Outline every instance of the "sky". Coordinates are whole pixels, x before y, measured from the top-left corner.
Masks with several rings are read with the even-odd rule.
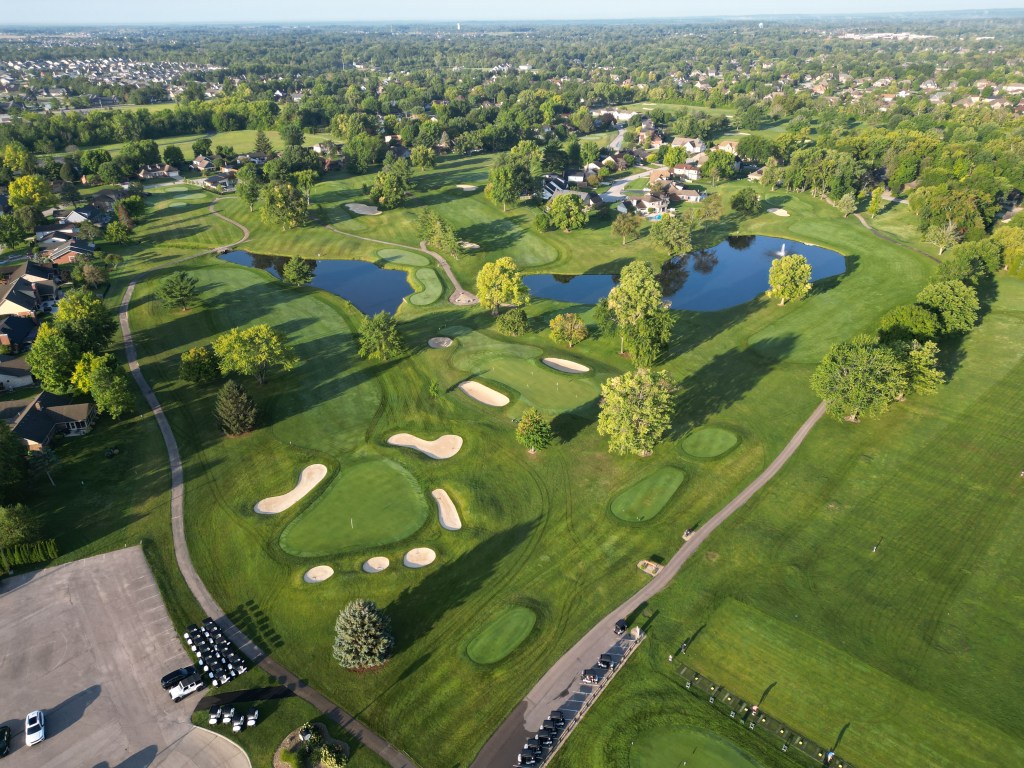
[[[483,3],[478,0],[392,0],[385,4],[357,2],[353,0],[305,0],[291,5],[265,0],[175,0],[171,2],[128,2],[124,0],[92,0],[88,2],[61,0],[33,3],[4,0],[5,9],[0,16],[0,26],[25,24],[70,25],[150,24],[212,22],[258,23],[263,22],[304,22],[431,21],[604,19],[690,17],[714,15],[731,16],[759,16],[794,13],[835,14],[910,11],[933,11],[971,9],[979,6],[991,9],[1024,8],[1024,0],[855,0],[730,0],[700,6],[680,3],[629,3],[618,0],[520,0],[502,3]]]

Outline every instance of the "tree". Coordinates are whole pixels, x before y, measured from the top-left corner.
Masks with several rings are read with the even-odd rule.
[[[886,411],[891,403],[906,392],[908,384],[905,364],[890,347],[880,344],[875,337],[861,335],[849,341],[833,345],[812,375],[811,386],[816,395],[826,401],[827,412],[837,419],[858,422],[862,416],[876,416]]]
[[[692,247],[691,239],[692,229],[692,222],[686,217],[678,215],[664,216],[652,225],[650,231],[650,236],[654,243],[663,250],[667,255],[672,256],[688,253]]]
[[[297,361],[279,333],[266,324],[258,324],[247,328],[236,328],[217,337],[213,343],[213,349],[218,358],[221,373],[225,375],[235,373],[254,376],[259,384],[263,384],[270,369],[277,367],[289,371],[297,365]]]
[[[306,221],[307,206],[305,197],[291,184],[284,182],[275,182],[264,185],[259,196],[260,215],[264,223],[280,225],[282,230],[298,227]]]
[[[76,178],[76,169],[69,159],[65,158],[60,164],[59,178],[66,183],[73,183]]]
[[[15,179],[8,185],[8,202],[11,207],[15,208],[26,206],[38,211],[53,205],[57,202],[56,195],[52,192],[49,182],[41,176],[36,174],[28,174]]]
[[[766,297],[779,299],[779,306],[783,306],[788,301],[802,299],[811,289],[811,267],[804,256],[797,254],[791,254],[773,259],[769,272],[769,279],[770,289],[766,293]]]
[[[171,144],[166,146],[163,151],[163,160],[166,164],[178,167],[184,166],[184,154],[182,150],[179,146]]]
[[[938,336],[941,331],[941,324],[939,319],[933,311],[923,306],[916,304],[907,304],[895,307],[883,316],[879,324],[879,333],[881,340],[885,343],[920,341],[932,339]]]
[[[940,225],[933,225],[928,228],[925,234],[925,240],[934,245],[939,249],[939,255],[941,256],[945,250],[959,243],[962,238],[962,234],[956,224],[952,221],[948,221],[944,224]]]
[[[108,415],[115,420],[132,411],[134,407],[134,396],[127,376],[118,366],[112,354],[97,355],[87,351],[77,363],[71,378],[72,383],[81,393],[90,395],[94,401],[98,412]]]
[[[33,169],[33,162],[32,155],[24,145],[16,141],[12,141],[5,144],[0,158],[0,165],[12,174],[21,173],[27,173]]]
[[[450,224],[431,210],[424,208],[417,217],[417,224],[421,239],[430,248],[446,257],[458,259],[463,252],[462,244],[456,232]]]
[[[530,406],[523,413],[516,427],[515,435],[518,442],[528,448],[529,453],[533,454],[549,446],[553,439],[553,433],[550,421],[544,418],[536,408]]]
[[[305,195],[307,208],[309,206],[311,193],[319,178],[318,174],[315,170],[305,169],[297,172],[293,175],[295,180],[295,186]]]
[[[212,144],[211,137],[205,136],[192,143],[191,147],[194,157],[197,157],[201,155],[207,155],[210,151]]]
[[[597,302],[594,309],[594,319],[601,337],[605,337],[617,333],[617,321],[614,313],[610,307],[608,297],[602,297]]]
[[[762,170],[761,185],[770,190],[774,190],[780,181],[781,173],[778,161],[775,157],[770,157],[765,163]]]
[[[220,428],[226,435],[235,436],[250,432],[255,428],[258,418],[258,410],[256,404],[242,386],[233,380],[228,379],[218,392],[215,403],[214,414]]]
[[[236,183],[235,190],[236,196],[248,205],[250,213],[253,212],[256,205],[260,199],[262,189],[262,185],[258,179],[249,179],[241,178],[241,173],[239,173],[239,177]],[[247,165],[242,168],[252,167]]]
[[[400,205],[404,200],[411,188],[411,166],[408,160],[401,158],[389,163],[385,163],[384,167],[378,172],[370,191],[370,195],[374,203],[384,210],[394,209]]]
[[[673,409],[674,384],[666,371],[654,372],[647,368],[639,368],[608,380],[601,387],[601,396],[597,432],[609,439],[609,452],[626,455],[648,456],[670,426]]]
[[[387,616],[381,612],[373,601],[358,599],[352,601],[340,612],[335,625],[336,636],[333,648],[333,657],[344,669],[366,669],[380,666],[387,662],[393,653],[394,641]]]
[[[295,286],[302,286],[311,282],[314,276],[316,263],[315,261],[295,257],[286,259],[282,272],[282,276],[285,281]]]
[[[116,244],[123,244],[128,243],[131,239],[131,230],[124,224],[119,221],[114,221],[107,225],[105,231],[105,238],[110,242]]]
[[[527,315],[524,309],[516,307],[509,310],[499,317],[496,323],[496,327],[499,332],[505,335],[514,337],[523,335],[529,332],[530,329]]]
[[[976,323],[980,306],[976,289],[958,280],[931,283],[918,294],[916,299],[917,303],[931,310],[940,318],[943,332],[947,334],[970,331]]]
[[[617,216],[612,223],[612,231],[617,237],[621,237],[622,245],[626,244],[627,240],[636,238],[639,232],[644,219],[639,214],[631,213],[624,213]]]
[[[304,132],[300,124],[296,122],[289,122],[283,124],[278,127],[278,132],[282,140],[286,147],[290,146],[301,147],[304,140]]]
[[[547,213],[552,226],[561,229],[566,233],[581,228],[587,223],[588,213],[580,197],[574,194],[565,194],[554,197],[547,205]]]
[[[847,193],[840,198],[836,204],[836,208],[842,213],[844,218],[846,218],[851,214],[856,212],[857,208],[856,199],[852,193]]]
[[[572,313],[557,314],[549,323],[550,331],[550,337],[557,343],[567,344],[570,348],[587,338],[588,332],[586,325],[578,314]]]
[[[30,516],[27,508],[21,504],[15,504],[6,506],[0,506],[0,565],[5,573],[10,570],[12,564],[7,561],[4,553],[7,548],[30,542],[36,534],[36,525]],[[21,441],[16,438],[21,450],[21,455],[25,455],[25,449]],[[4,431],[11,432],[5,422],[0,428],[0,432]],[[5,466],[0,474],[9,474]],[[0,438],[0,445],[4,442],[4,438]]]
[[[36,340],[26,357],[26,362],[44,390],[59,394],[68,394],[75,390],[71,377],[80,358],[87,352],[98,353],[108,346],[117,325],[100,300],[84,289],[71,289],[60,302],[51,322],[44,323],[38,328]]]
[[[736,158],[731,153],[720,150],[712,150],[708,155],[707,159],[701,169],[702,175],[711,178],[715,186],[722,180],[732,178],[734,173]]]
[[[608,297],[608,306],[615,316],[617,329],[620,335],[620,352],[627,351],[637,366],[647,367],[655,361],[669,341],[674,320],[662,296],[661,289],[650,265],[641,261],[634,261],[623,268],[618,285],[612,288]]]
[[[109,278],[109,271],[106,265],[101,262],[87,261],[80,261],[75,263],[72,272],[74,281],[93,289],[108,282]]]
[[[199,279],[187,272],[178,270],[161,280],[157,293],[163,305],[170,309],[177,308],[185,312],[196,303]]]
[[[24,246],[26,239],[32,232],[23,227],[21,223],[14,215],[8,214],[0,215],[0,245],[13,249]]]
[[[399,332],[395,318],[384,310],[372,316],[364,317],[359,332],[359,355],[364,358],[380,361],[386,361],[398,356],[404,351],[404,345]]]
[[[518,305],[528,303],[529,293],[522,280],[522,276],[514,260],[510,257],[503,257],[493,262],[485,263],[477,274],[476,291],[482,307],[490,310],[496,316],[500,305],[507,304]]]
[[[45,391],[61,394],[66,394],[73,391],[70,383],[71,375],[82,352],[54,322],[42,324],[38,329],[36,338],[26,357],[26,361],[32,373]]]
[[[190,383],[204,384],[216,380],[220,374],[217,358],[212,349],[207,346],[191,348],[181,355],[179,367],[179,378]]]
[[[263,130],[258,130],[255,138],[254,151],[255,152],[265,155],[268,159],[273,157],[274,151],[271,141]]]
[[[880,212],[884,204],[884,188],[881,186],[876,186],[872,191],[869,203],[867,209],[867,213],[874,219],[876,215]]]
[[[435,151],[432,147],[424,146],[414,146],[411,151],[410,159],[413,166],[422,169],[432,168],[436,166],[437,156]]]
[[[19,488],[26,478],[28,470],[28,454],[25,444],[11,429],[6,422],[0,422],[0,498],[7,499]]]
[[[517,203],[520,195],[520,190],[517,184],[515,171],[510,164],[496,161],[489,172],[488,183],[485,188],[485,195],[496,204],[501,204],[503,212],[507,210],[507,205]]]
[[[753,188],[745,187],[738,192],[731,200],[731,209],[743,215],[755,215],[760,212],[761,204],[760,196]]]

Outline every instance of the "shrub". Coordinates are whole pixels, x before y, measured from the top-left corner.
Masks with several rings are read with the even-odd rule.
[[[522,308],[512,308],[497,319],[496,326],[497,330],[504,335],[515,337],[529,333],[529,325],[526,313]]]

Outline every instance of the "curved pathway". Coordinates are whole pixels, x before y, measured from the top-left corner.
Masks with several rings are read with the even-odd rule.
[[[175,557],[178,567],[190,590],[205,613],[217,619],[231,642],[278,682],[315,707],[351,733],[365,746],[375,752],[393,768],[416,768],[416,764],[409,758],[350,714],[333,703],[328,698],[270,657],[230,621],[205,586],[191,561],[185,532],[184,513],[184,484],[181,457],[172,429],[159,401],[141,372],[129,322],[128,311],[137,281],[132,281],[126,289],[120,305],[118,318],[123,337],[125,353],[130,371],[154,416],[166,446],[171,473],[171,522]],[[244,238],[231,245],[236,245],[248,238],[248,230],[238,225],[246,233]]]
[[[250,237],[250,233],[249,229],[240,223],[226,216],[215,210],[216,200],[210,204],[209,209],[212,214],[217,217],[239,228],[243,234],[242,238],[230,244],[212,249],[210,252],[223,251],[236,246],[247,241]]]
[[[677,573],[715,529],[723,523],[776,475],[799,447],[811,430],[824,414],[826,405],[823,401],[813,412],[769,466],[742,491],[698,529],[677,551],[657,576],[606,616],[560,658],[550,668],[492,736],[473,762],[470,768],[484,768],[513,764],[522,744],[540,728],[545,717],[565,699],[567,692],[578,679],[579,670],[591,666],[600,654],[606,652],[614,639],[613,626],[616,621],[632,614],[643,604],[668,586]]]
[[[418,249],[405,244],[391,242],[353,234],[340,230],[329,224],[324,224],[325,228],[335,233],[343,236],[402,249],[422,252],[434,258],[439,264],[451,283],[454,289],[448,300],[452,304],[460,306],[474,305],[479,303],[478,297],[463,288],[453,272],[448,262],[440,255],[428,249],[425,242],[421,242]]]
[[[872,227],[864,218],[860,213],[854,213],[855,217],[859,220],[861,224],[865,227],[877,237],[900,247],[906,248],[922,255],[937,263],[942,263],[940,259],[922,250],[899,241],[894,238],[887,235]]]

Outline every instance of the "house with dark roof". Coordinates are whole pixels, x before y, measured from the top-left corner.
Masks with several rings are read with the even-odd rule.
[[[29,261],[10,267],[0,268],[0,315],[12,315],[31,316],[37,312],[50,309],[60,296],[55,273],[51,268]]]
[[[14,357],[7,355],[0,355],[0,388],[5,391],[12,390],[33,385],[33,377],[24,357]]]
[[[568,182],[566,178],[559,174],[545,174],[542,178],[541,195],[542,199],[549,200],[559,192],[567,190]]]
[[[15,315],[0,318],[0,345],[7,346],[13,353],[19,353],[27,350],[35,339],[38,328],[34,318]]]
[[[219,174],[215,174],[201,180],[202,187],[221,193],[233,191],[235,187],[234,179],[226,175]]]
[[[603,202],[599,196],[591,192],[576,190],[556,190],[551,197],[552,199],[565,195],[573,195],[580,198],[586,208],[594,209],[600,207]]]
[[[97,412],[94,404],[86,398],[73,398],[66,396],[43,392],[27,402],[23,409],[10,422],[11,429],[27,446],[30,450],[38,451],[49,445],[55,436],[79,436],[87,434],[95,423]]]
[[[216,164],[209,158],[199,154],[191,163],[192,167],[201,172],[205,172],[214,168]]]
[[[75,209],[63,216],[59,223],[64,224],[80,224],[86,222],[90,222],[96,224],[102,223],[103,213],[99,208],[92,205],[87,205]]]

